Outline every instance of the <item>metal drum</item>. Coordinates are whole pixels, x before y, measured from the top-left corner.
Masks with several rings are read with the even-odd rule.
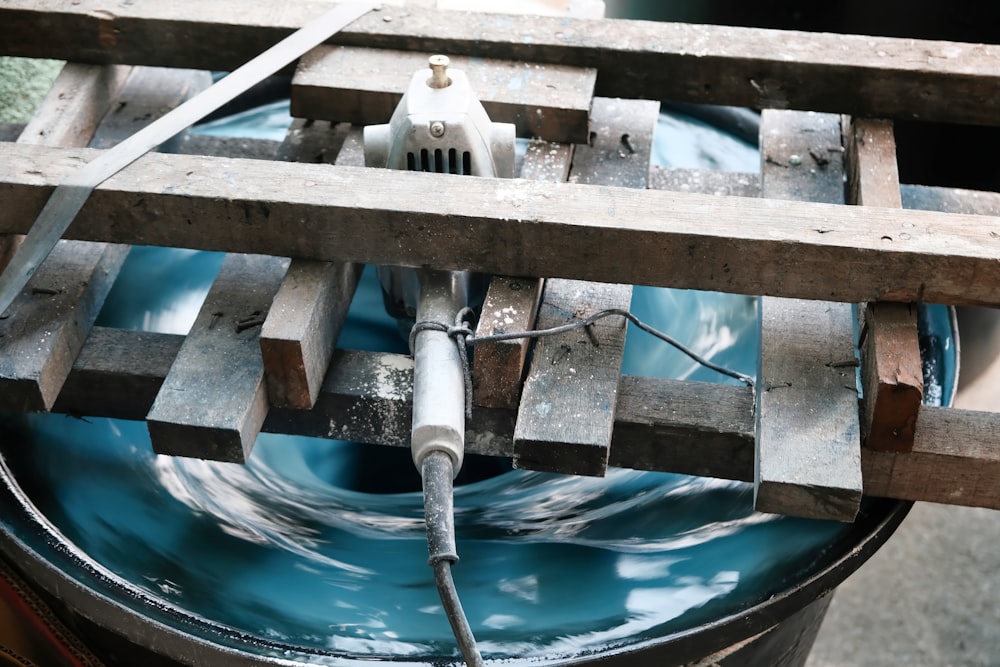
[[[104,659],[113,664],[278,665],[349,665],[378,661],[421,665],[455,662],[459,657],[427,567],[418,480],[406,450],[287,436],[262,435],[248,466],[153,456],[143,423],[38,415],[6,418],[0,454],[0,549]],[[753,514],[752,489],[744,483],[614,469],[605,480],[513,471],[505,461],[471,461],[455,500],[461,562],[455,568],[456,582],[485,657],[497,664],[687,664],[710,657],[718,663],[793,665],[804,662],[833,589],[891,536],[910,504],[868,499],[854,525]],[[215,254],[136,248],[110,296],[100,325],[184,332],[220,262]],[[753,374],[756,361],[757,302],[749,297],[638,288],[632,309],[717,362]],[[402,351],[395,321],[385,315],[377,282],[369,269],[357,293],[340,346]],[[922,320],[922,340],[931,398],[950,401],[956,360],[952,311],[926,308]],[[625,373],[717,380],[683,358],[641,339],[628,341]]]

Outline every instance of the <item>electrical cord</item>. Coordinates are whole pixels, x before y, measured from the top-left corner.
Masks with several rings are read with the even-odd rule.
[[[466,663],[470,667],[482,667],[484,663],[458,595],[451,572],[452,565],[459,560],[455,537],[453,480],[454,472],[451,458],[443,451],[431,451],[422,459],[421,468],[429,558],[428,562],[432,566],[439,595],[453,632]]]
[[[585,328],[589,331],[589,327],[601,319],[613,316],[623,317],[643,331],[670,345],[699,364],[718,373],[738,380],[750,387],[754,387],[754,379],[750,376],[711,362],[669,335],[645,323],[628,310],[614,308],[602,310],[586,318],[573,321],[566,324],[546,329],[512,332],[506,332],[476,337],[467,318],[475,314],[471,308],[463,308],[456,316],[454,325],[450,326],[435,321],[418,321],[410,331],[409,344],[412,355],[416,336],[420,331],[437,331],[446,333],[455,339],[462,362],[465,384],[466,417],[471,418],[472,404],[472,387],[471,368],[468,358],[467,347],[478,344],[525,338],[540,338]],[[591,334],[591,340],[597,345],[596,338]]]

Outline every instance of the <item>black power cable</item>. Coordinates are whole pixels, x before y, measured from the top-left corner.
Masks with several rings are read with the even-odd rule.
[[[421,467],[429,558],[429,564],[433,567],[437,588],[447,617],[466,663],[470,667],[482,667],[484,663],[458,595],[451,572],[452,565],[459,560],[455,537],[453,480],[454,472],[452,461],[449,455],[441,451],[432,451],[424,457]]]

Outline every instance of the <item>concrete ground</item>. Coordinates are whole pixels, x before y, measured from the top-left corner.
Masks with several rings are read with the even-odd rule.
[[[837,590],[806,667],[1000,667],[1000,511],[917,503],[896,533],[877,554]],[[1000,358],[990,360],[983,355],[983,343],[995,343],[994,328],[983,329],[979,336],[963,329],[963,371],[966,377],[956,400],[956,407],[1000,412]],[[986,319],[998,320],[996,312],[985,312]]]

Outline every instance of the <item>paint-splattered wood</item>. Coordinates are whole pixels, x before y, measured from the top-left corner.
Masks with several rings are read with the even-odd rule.
[[[597,73],[592,69],[478,58],[468,58],[449,52],[452,68],[465,71],[471,85],[493,122],[505,122],[515,124],[518,136],[540,138],[548,141],[583,143],[587,141],[589,112]],[[318,47],[301,59],[292,83],[291,110],[293,116],[366,125],[387,122],[410,82],[414,72],[427,67],[427,53],[348,47]]]
[[[763,297],[759,304],[761,321],[760,352],[757,378],[756,439],[754,502],[755,510],[796,516],[853,521],[861,504],[862,488],[853,308],[850,304]],[[762,166],[762,192],[767,197],[840,203],[844,201],[840,117],[798,112],[764,111],[761,126]]]
[[[523,338],[480,344],[475,347],[473,370],[473,400],[475,405],[486,407],[499,407],[513,409],[518,405],[531,339]],[[518,278],[506,276],[492,276],[476,330],[476,336],[486,336],[503,333],[531,330],[534,326],[545,280],[534,278]]]
[[[726,172],[714,170],[669,168],[653,165],[650,170],[649,181],[649,189],[690,192],[731,196],[760,197],[760,175],[756,173],[736,172]]]
[[[862,441],[868,448],[907,451],[913,447],[915,427],[923,398],[923,371],[918,339],[917,308],[912,304],[873,302],[864,306],[861,348],[863,402],[861,414]],[[848,204],[900,208],[902,203],[892,121],[845,117],[843,123],[844,144],[846,149],[847,181],[846,191]]]
[[[370,13],[335,36],[338,44],[551,63],[598,69],[597,94],[612,97],[662,99],[763,108],[809,109],[865,116],[993,125],[1000,122],[1000,49],[991,45],[653,22],[446,12],[410,7]],[[228,5],[198,0],[139,0],[110,9],[100,0],[66,3],[59,0],[9,0],[0,7],[0,39],[9,55],[57,58],[81,62],[119,62],[230,71],[324,11],[328,4],[320,0],[301,1],[277,11],[269,0],[244,0],[236,13]]]
[[[272,406],[307,409],[313,406],[319,394],[319,389],[331,359],[363,266],[355,263],[292,260],[261,331],[260,340],[269,400]],[[321,121],[310,123],[297,122],[289,131],[278,158],[298,162],[328,161],[334,159],[347,133],[347,128]]]
[[[617,401],[617,393],[627,324],[620,316],[600,320],[587,331],[583,329],[539,339],[535,344],[530,368],[524,384],[514,435],[514,465],[519,468],[571,474],[604,476],[607,467]],[[554,327],[608,308],[620,308],[631,299],[631,286],[547,279],[537,322],[538,328]]]
[[[539,340],[535,345],[531,365],[523,389],[514,439],[514,467],[575,474],[604,475],[608,464],[627,325],[618,317],[595,324],[589,332],[581,330]],[[573,183],[643,189],[647,187],[653,135],[659,116],[659,102],[595,98],[591,114],[591,129],[588,142],[575,148],[569,178]],[[632,285],[600,284],[549,278],[545,285],[537,323],[539,329],[558,326],[605,309],[630,309]]]
[[[610,463],[619,467],[676,472],[745,481],[753,481],[754,418],[752,390],[742,387],[626,376],[621,378]],[[994,435],[1000,431],[1000,415],[943,408],[924,407],[915,448],[909,454],[862,449],[865,493],[894,498],[956,504],[973,504],[1000,510],[1000,452]],[[412,360],[404,355],[338,350],[313,410],[271,409],[263,427],[264,431],[408,447],[412,390]],[[92,331],[53,410],[71,414],[143,419],[185,337],[97,327]],[[477,408],[467,426],[467,452],[508,457],[513,453],[514,410]]]
[[[287,268],[288,260],[276,257],[229,254],[226,258],[147,416],[147,422],[153,447],[157,453],[243,463],[249,454],[268,410],[259,337],[260,330]]]
[[[481,344],[476,347],[473,370],[474,403],[481,406],[515,408],[519,401],[530,343],[528,338]],[[531,330],[534,326],[545,279],[494,276],[491,280],[476,331],[477,337],[506,332]],[[528,146],[520,174],[521,179],[562,183],[568,177],[573,151],[572,145],[533,141]]]
[[[69,238],[283,255],[289,257],[459,269],[512,275],[560,277],[851,302],[882,300],[1000,306],[1000,219],[992,217],[609,187],[523,181],[518,179],[455,178],[447,175],[150,153],[96,189],[67,233]],[[36,216],[54,184],[90,154],[84,149],[61,149],[0,143],[0,189],[6,205],[0,210],[0,233],[21,233]],[[814,159],[806,153],[803,169]]]
[[[58,394],[127,254],[127,248],[82,242],[62,241],[50,261],[44,263],[40,271],[6,312],[6,318],[0,325],[0,404],[15,410],[48,410]],[[87,146],[104,125],[103,118],[116,106],[132,67],[66,64],[56,78],[46,96],[18,139],[23,144],[50,146]],[[2,267],[6,264],[20,243],[21,236],[2,237]]]

